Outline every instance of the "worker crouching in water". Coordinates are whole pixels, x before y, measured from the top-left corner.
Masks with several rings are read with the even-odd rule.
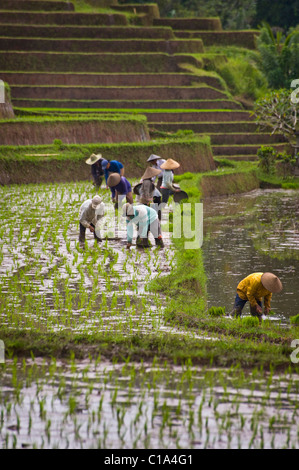
[[[282,289],[282,284],[279,278],[270,272],[263,273],[257,272],[259,273],[252,273],[240,282],[237,287],[237,292],[233,309],[232,316],[240,317],[243,309],[243,308],[248,300],[250,303],[250,312],[252,316],[257,316],[261,323],[262,315],[262,298],[264,298],[264,314],[268,315],[270,308],[270,304],[273,293],[279,293]]]
[[[93,231],[95,242],[100,242],[101,240],[99,228],[99,222],[101,218],[105,216],[105,206],[100,196],[96,196],[91,199],[86,200],[81,206],[79,212],[79,229],[80,227],[79,242],[84,244],[85,240],[86,228],[89,228],[92,233]]]
[[[144,247],[149,247],[148,236],[150,231],[153,235],[155,240],[156,246],[164,247],[164,245],[162,237],[160,224],[157,213],[154,209],[145,205],[141,204],[133,206],[132,204],[126,203],[123,207],[123,217],[126,217],[127,229],[127,248],[130,248],[132,245],[133,233],[133,224],[136,224],[138,232],[137,237],[137,245]]]

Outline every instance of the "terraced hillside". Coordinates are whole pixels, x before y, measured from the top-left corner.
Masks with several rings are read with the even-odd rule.
[[[211,135],[214,156],[238,159],[255,159],[257,150],[261,144],[270,144],[283,149],[285,144],[280,136],[271,137],[267,134],[257,134],[250,112],[243,109],[241,104],[230,97],[219,79],[205,70],[204,45],[226,42],[254,47],[254,31],[223,32],[219,18],[175,19],[161,19],[156,5],[111,4],[111,13],[88,13],[76,12],[71,2],[51,0],[2,0],[0,7],[0,78],[10,84],[13,107],[18,115],[30,112],[35,114],[60,113],[60,124],[66,114],[82,115],[88,113],[94,116],[105,113],[140,113],[146,117],[151,131],[175,132],[179,130],[193,130],[196,134]],[[68,134],[67,141],[77,143],[84,140],[84,128],[89,120],[85,117],[78,129]],[[9,131],[15,123],[8,123],[1,144],[16,144],[14,133]],[[43,132],[34,132],[34,143],[50,143],[43,141]],[[96,132],[87,132],[88,139],[99,139]],[[22,132],[22,123],[18,122],[18,133]],[[149,138],[145,130],[141,139]],[[29,131],[26,143],[30,144]],[[195,72],[189,72],[190,65]]]

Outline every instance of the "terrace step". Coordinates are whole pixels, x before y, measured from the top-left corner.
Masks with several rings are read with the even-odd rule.
[[[142,113],[144,109],[195,109],[215,109],[216,106],[219,109],[239,109],[240,105],[236,102],[220,100],[192,100],[188,101],[178,100],[166,100],[162,101],[154,100],[120,100],[120,99],[104,101],[105,100],[100,101],[96,99],[88,100],[52,100],[54,99],[42,100],[34,99],[28,100],[24,98],[13,99],[13,106],[20,108],[57,108],[68,109],[73,108],[78,109],[85,108],[93,109],[97,112],[104,109],[108,109],[115,112],[120,112],[125,109],[131,110],[140,109]]]
[[[160,13],[157,4],[153,3],[145,4],[132,3],[129,3],[125,4],[114,4],[113,6],[113,10],[126,11],[136,14],[143,14],[149,16],[151,19],[156,18],[160,18]]]
[[[161,52],[170,54],[185,53],[199,53],[203,52],[203,44],[200,39],[190,40],[158,40],[144,39],[140,40],[136,39],[121,39],[117,40],[113,39],[90,39],[86,40],[82,39],[52,39],[32,38],[28,39],[24,38],[10,38],[0,37],[0,50],[11,51],[33,51],[68,52],[100,52],[107,53],[111,52],[118,53],[122,52],[126,53],[141,52]]]
[[[286,142],[284,136],[279,134],[270,135],[269,133],[259,133],[219,133],[217,134],[209,133],[212,145],[266,145],[271,145],[274,143],[282,143]]]
[[[23,72],[1,72],[1,79],[9,83],[11,86],[16,85],[37,85],[59,86],[63,85],[68,86],[149,86],[193,86],[197,84],[204,84],[218,89],[222,88],[221,82],[215,77],[207,75],[198,76],[186,73],[162,73],[156,74],[152,73],[144,74],[135,74],[129,73],[125,74],[117,73],[93,73],[88,74],[84,73],[70,73],[66,74],[52,73]]]
[[[260,145],[245,144],[241,146],[235,145],[231,145],[227,146],[223,145],[212,145],[213,155],[216,156],[243,155],[252,155],[256,154],[260,147]],[[278,143],[272,142],[271,146],[274,147],[277,151],[282,152],[290,147],[288,143]],[[269,145],[271,144],[268,141]]]
[[[222,27],[221,22],[219,18],[215,17],[216,18],[156,18],[152,21],[154,26],[168,26],[175,30],[189,30],[193,31],[197,30],[204,31],[221,31]]]
[[[225,93],[210,87],[152,87],[81,87],[53,86],[55,87],[39,86],[24,86],[19,85],[15,86],[11,86],[11,93],[13,100],[20,99],[64,100],[157,100],[215,100],[219,99],[228,101]],[[229,100],[233,105],[233,101]]]
[[[130,119],[116,119],[112,116],[104,116],[103,119],[92,116],[84,118],[75,116],[71,120],[68,115],[66,118],[54,119],[47,118],[42,120],[33,118],[24,120],[18,119],[10,120],[1,122],[0,131],[0,145],[39,145],[52,144],[54,139],[60,139],[65,143],[83,144],[85,143],[140,142],[149,141],[149,136],[146,121],[144,120],[139,122],[130,115]]]
[[[252,49],[256,49],[255,38],[260,34],[259,30],[218,31],[183,31],[175,30],[175,36],[178,38],[192,39],[199,38],[203,40],[203,44],[206,46],[220,45],[221,46],[230,46],[232,45]]]
[[[64,25],[45,25],[41,26],[33,24],[34,25],[18,24],[0,24],[1,36],[9,37],[42,38],[58,38],[62,39],[66,38],[87,39],[163,39],[175,39],[173,31],[170,27],[150,27],[128,26],[101,26],[100,28],[96,26]]]
[[[167,112],[150,112],[142,111],[142,114],[146,115],[148,120],[150,124],[159,122],[162,123],[169,123],[173,122],[177,123],[196,122],[206,123],[211,122],[229,122],[236,121],[234,122],[247,121],[253,119],[247,111],[240,111],[234,110],[230,111],[226,110],[212,110],[208,111],[206,110],[202,111],[191,111],[177,112],[173,111]]]
[[[23,25],[21,24],[44,25],[76,25],[97,26],[104,25],[108,26],[119,25],[128,25],[128,20],[125,14],[117,13],[110,14],[102,13],[62,12],[28,12],[24,11],[20,12],[8,11],[0,11],[0,23],[11,24],[16,24]]]
[[[202,64],[194,56],[181,54],[177,55],[171,55],[163,53],[134,53],[130,54],[120,53],[74,53],[40,52],[12,52],[0,51],[0,70],[16,71],[45,72],[69,72],[102,73],[103,69],[107,73],[147,73],[180,72],[180,65],[181,61],[200,67]]]
[[[151,124],[151,128],[159,131],[168,132],[176,132],[179,130],[191,130],[196,133],[203,134],[207,134],[211,135],[219,131],[221,133],[255,133],[257,129],[257,126],[255,122],[246,121],[232,122],[215,122],[211,121],[205,122],[157,122],[152,121]]]
[[[69,1],[39,0],[1,0],[0,9],[3,10],[18,11],[16,10],[27,11],[74,11],[74,7],[73,3]]]
[[[250,154],[246,155],[221,155],[215,156],[216,163],[217,161],[218,160],[223,159],[237,161],[257,161],[258,159],[257,155],[255,154],[251,155]]]

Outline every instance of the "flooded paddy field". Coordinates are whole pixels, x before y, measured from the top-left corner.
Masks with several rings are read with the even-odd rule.
[[[202,247],[207,278],[208,298],[209,305],[221,305],[226,307],[227,312],[231,312],[238,283],[250,273],[270,271],[275,273],[282,281],[284,288],[282,292],[272,297],[270,319],[274,321],[286,322],[291,317],[299,313],[299,199],[298,191],[284,190],[256,190],[245,194],[219,198],[214,198],[204,201],[204,229],[205,239]],[[249,307],[245,306],[244,313],[249,314]]]
[[[0,448],[70,448],[139,449],[154,448],[169,449],[192,448],[299,448],[298,405],[298,376],[288,371],[279,375],[258,368],[247,371],[238,366],[227,369],[194,366],[191,360],[179,365],[153,359],[123,357],[121,361],[109,360],[102,356],[79,359],[70,353],[68,359],[49,357],[8,356],[0,367]],[[159,336],[165,333],[196,341],[199,333],[182,327],[165,324],[163,313],[169,298],[147,289],[150,280],[170,274],[175,264],[175,255],[168,232],[164,230],[164,249],[151,248],[143,251],[134,247],[127,250],[124,221],[115,224],[114,207],[109,208],[110,192],[103,189],[104,201],[107,205],[107,213],[100,227],[103,241],[97,245],[88,230],[84,249],[79,244],[78,212],[82,203],[95,194],[89,182],[0,187],[2,224],[0,229],[0,319],[2,331],[16,330],[52,334],[75,332],[93,335],[99,332],[116,338],[143,335]],[[211,305],[226,305],[226,298],[220,295],[221,290],[232,302],[236,281],[243,271],[241,264],[236,271],[237,243],[229,250],[227,239],[235,230],[248,246],[253,246],[249,233],[255,223],[253,207],[262,209],[263,205],[257,206],[257,198],[268,193],[258,193],[243,196],[250,202],[247,212],[241,213],[237,198],[231,205],[233,218],[237,213],[244,224],[235,229],[227,215],[225,202],[205,204],[204,229],[211,227],[206,233],[203,249],[210,250],[206,260]],[[257,266],[262,270],[261,242],[266,238],[255,239]],[[289,266],[290,277],[297,266],[294,260],[283,259]],[[217,342],[218,336],[210,332],[203,340]],[[287,292],[296,299],[296,291],[290,286]],[[211,295],[211,280],[215,278],[213,298]],[[289,232],[293,245],[297,232]],[[221,269],[224,289],[220,289],[220,273]],[[279,309],[278,319],[288,313]],[[271,258],[271,263],[282,262],[280,258]],[[162,224],[167,227],[167,210]],[[291,315],[296,314],[295,307],[287,312]],[[239,238],[239,249],[246,249],[242,245]],[[261,229],[265,226],[260,215]],[[293,194],[286,193],[292,200]]]
[[[8,361],[1,373],[0,420],[0,448],[47,448],[158,449],[249,448],[254,449],[273,448],[298,448],[299,441],[298,408],[297,400],[299,384],[298,379],[288,375],[276,376],[270,373],[264,374],[256,370],[247,375],[239,368],[227,370],[194,368],[188,364],[184,367],[131,363],[118,364],[106,363],[99,358],[98,361],[74,361],[62,362],[39,360]]]
[[[1,281],[0,285],[2,300],[0,307],[1,324],[8,328],[36,328],[40,330],[55,331],[66,329],[91,331],[119,331],[127,333],[149,329],[159,329],[161,325],[162,302],[158,295],[145,293],[145,286],[153,277],[170,273],[173,261],[173,251],[170,246],[169,233],[164,233],[165,248],[159,252],[153,243],[151,250],[127,249],[125,221],[120,215],[116,218],[109,191],[103,189],[103,195],[106,206],[106,214],[100,226],[103,242],[98,244],[93,240],[93,234],[86,230],[86,246],[82,249],[78,241],[79,228],[78,213],[82,203],[93,196],[89,183],[74,184],[13,186],[2,189],[2,218],[7,222],[1,226],[1,260],[0,269]]]

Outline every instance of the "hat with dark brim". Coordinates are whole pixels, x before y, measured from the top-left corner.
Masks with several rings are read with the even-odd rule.
[[[180,164],[174,160],[172,159],[167,159],[165,163],[163,163],[160,167],[161,169],[170,170],[176,169],[176,168],[180,167]]]
[[[149,158],[148,157],[147,162],[155,161],[156,160],[160,160],[161,158],[161,157],[154,154],[151,154]]]
[[[121,181],[121,177],[119,173],[111,173],[108,178],[107,180],[107,184],[109,187],[113,187],[117,185]]]
[[[98,161],[103,159],[101,154],[92,154],[86,161],[86,162],[88,165],[92,165]]]
[[[181,190],[181,191],[174,193],[173,198],[174,202],[179,203],[181,200],[188,199],[188,194],[184,191]]]
[[[142,185],[142,183],[138,183],[140,184],[135,185],[133,189],[134,194],[138,195],[140,194],[140,190]]]
[[[161,172],[161,170],[153,168],[154,167],[147,167],[147,168],[142,177],[141,178],[142,180],[146,179],[150,179],[160,174]]]
[[[274,274],[269,272],[265,272],[261,277],[261,281],[263,286],[269,291],[272,293],[277,293],[281,291],[283,287],[281,282],[279,278],[275,275]]]

